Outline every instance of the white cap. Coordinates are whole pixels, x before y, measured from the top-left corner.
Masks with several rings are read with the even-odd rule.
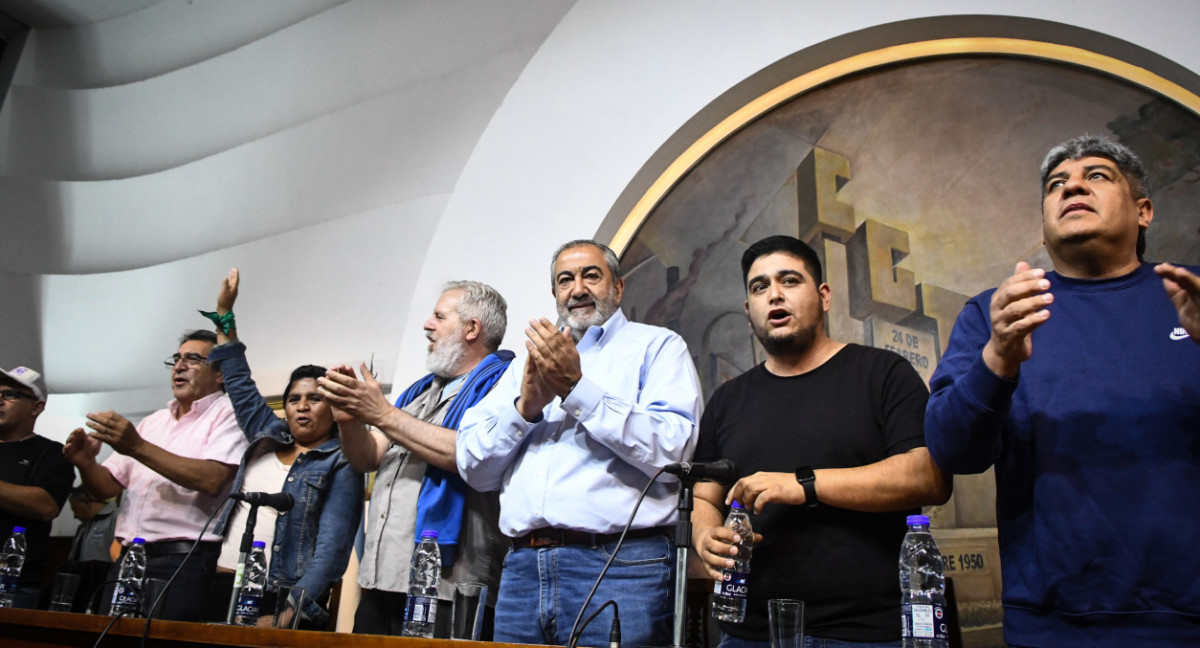
[[[31,389],[39,401],[46,401],[46,393],[41,374],[34,370],[23,366],[19,366],[11,370],[0,369],[0,373],[2,373],[10,379]]]

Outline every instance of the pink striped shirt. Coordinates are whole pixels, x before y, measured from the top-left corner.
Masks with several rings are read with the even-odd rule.
[[[226,501],[233,478],[219,497],[213,497],[179,485],[129,457],[113,453],[103,464],[125,488],[114,535],[126,545],[136,536],[151,542],[196,538],[211,514]],[[173,399],[167,407],[148,416],[137,426],[139,434],[147,441],[182,457],[212,460],[235,466],[239,464],[248,444],[236,421],[232,405],[227,395],[219,392],[197,400],[187,414],[177,418],[179,403]],[[206,530],[204,541],[220,541],[221,537]]]

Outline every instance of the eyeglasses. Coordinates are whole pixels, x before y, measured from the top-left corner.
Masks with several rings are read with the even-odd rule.
[[[177,353],[165,359],[164,365],[172,369],[182,361],[186,366],[191,367],[198,366],[207,362],[207,357],[194,353],[179,354]]]
[[[7,401],[15,401],[21,398],[26,398],[37,401],[37,395],[32,394],[10,389],[0,390],[0,399]]]

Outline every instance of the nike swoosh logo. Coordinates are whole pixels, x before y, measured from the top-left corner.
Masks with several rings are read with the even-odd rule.
[[[1169,335],[1170,339],[1175,341],[1187,339],[1190,337],[1188,333],[1184,329],[1180,328],[1176,328]]]

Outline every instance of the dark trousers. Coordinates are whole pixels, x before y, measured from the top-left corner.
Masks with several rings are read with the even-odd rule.
[[[80,575],[80,581],[72,605],[72,612],[85,613],[95,598],[97,603],[102,589],[106,582],[112,563],[104,561],[85,561],[83,562],[70,562],[64,565],[60,572],[74,573]],[[93,609],[100,608],[97,604]]]
[[[402,635],[407,598],[406,594],[372,589],[363,589],[355,616],[353,632],[357,634],[373,634],[397,636]],[[447,601],[439,601],[435,625],[434,638],[450,639],[452,616],[451,603]],[[485,618],[485,635],[490,635],[487,616]]]
[[[146,579],[169,580],[182,563],[182,568],[169,588],[154,616],[159,619],[185,621],[202,621],[205,599],[213,577],[220,552],[220,543],[213,542],[200,544],[192,555],[184,562],[185,553],[147,557]],[[125,556],[122,551],[122,557],[112,565],[107,578],[115,583],[119,573],[121,560]],[[109,585],[105,590],[105,597],[100,607],[106,614],[111,602],[113,586]],[[144,601],[146,607],[155,601]]]
[[[203,621],[222,623],[226,622],[235,577],[235,573],[219,572],[214,575],[206,598],[205,610],[202,616]]]

